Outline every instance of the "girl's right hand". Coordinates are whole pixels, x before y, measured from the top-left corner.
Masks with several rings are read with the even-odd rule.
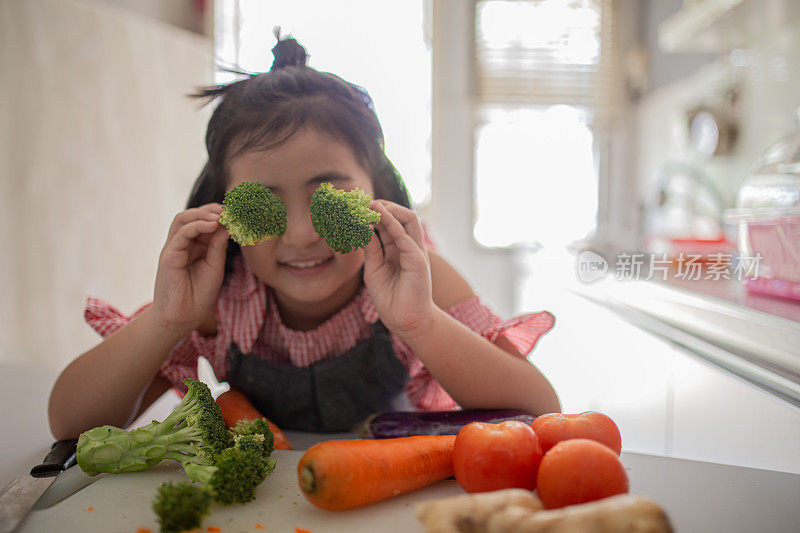
[[[170,227],[167,239],[159,258],[152,310],[165,327],[187,333],[197,328],[209,314],[214,312],[224,274],[228,234],[225,227],[218,222],[223,207],[215,202],[196,208],[188,209],[176,215]]]

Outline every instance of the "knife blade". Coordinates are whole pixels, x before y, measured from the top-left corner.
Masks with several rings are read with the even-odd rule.
[[[30,471],[30,475],[21,477],[13,480],[0,492],[0,533],[11,533],[28,513],[31,508],[56,478],[61,473],[75,464],[77,439],[55,442],[41,464],[36,466]]]

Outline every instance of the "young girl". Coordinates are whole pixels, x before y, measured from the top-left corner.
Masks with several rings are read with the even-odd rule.
[[[209,359],[217,376],[246,394],[258,410],[282,428],[315,431],[345,431],[372,413],[390,410],[444,410],[456,408],[515,408],[535,414],[560,410],[556,393],[543,375],[524,358],[541,334],[552,328],[553,318],[547,313],[530,314],[504,323],[483,306],[463,278],[431,248],[399,176],[384,154],[381,129],[367,92],[330,74],[307,67],[305,50],[293,38],[278,42],[271,71],[226,85],[209,88],[194,96],[219,99],[206,131],[208,161],[195,185],[186,210],[175,216],[159,259],[153,301],[129,317],[98,299],[88,299],[86,321],[106,339],[76,359],[60,374],[51,394],[49,409],[51,429],[57,439],[73,438],[83,431],[104,424],[125,426],[171,386],[182,390],[182,379],[195,377],[199,355]],[[328,180],[340,189],[360,188],[373,195],[372,208],[382,215],[375,236],[366,248],[340,256],[312,228],[308,201],[317,187]],[[253,179],[272,189],[287,205],[287,228],[284,236],[252,246],[238,247],[219,222],[225,191]]]

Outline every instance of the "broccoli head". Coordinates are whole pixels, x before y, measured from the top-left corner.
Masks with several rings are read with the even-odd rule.
[[[260,449],[249,447],[242,449],[234,446],[226,449],[216,456],[213,465],[203,465],[190,463],[184,464],[184,470],[189,478],[206,484],[213,495],[215,501],[228,505],[234,503],[246,503],[255,499],[256,489],[275,468],[275,461],[271,458],[262,454]]]
[[[183,463],[212,464],[216,454],[232,445],[231,433],[226,428],[221,409],[215,402],[207,385],[203,382],[186,379],[185,383],[188,390],[181,402],[162,422],[155,421],[145,426],[129,431],[110,426],[104,426],[92,429],[80,435],[77,447],[77,463],[86,474],[133,472],[145,470],[167,458],[177,460]]]
[[[178,533],[199,528],[203,520],[209,513],[213,498],[211,492],[203,485],[184,481],[178,483],[164,482],[159,488],[153,503],[153,509],[156,515],[162,533]]]
[[[311,219],[315,231],[326,240],[327,244],[337,252],[343,254],[365,246],[371,241],[373,231],[369,224],[380,222],[380,214],[369,208],[371,196],[359,188],[350,191],[346,191],[335,188],[331,183],[326,182],[321,184],[313,194],[310,205]]]
[[[258,182],[248,181],[238,185],[226,193],[223,204],[223,211],[220,217],[220,223],[226,226],[229,233],[233,240],[243,246],[256,244],[283,235],[286,230],[286,204],[268,188]]]
[[[268,421],[264,418],[260,418],[253,420],[239,420],[232,430],[234,442],[234,446],[241,448],[254,446],[258,448],[264,456],[270,456],[274,448],[274,436],[269,426]]]

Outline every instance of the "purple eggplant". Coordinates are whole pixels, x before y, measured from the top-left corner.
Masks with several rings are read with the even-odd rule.
[[[357,432],[364,438],[370,438],[379,439],[405,437],[419,435],[456,435],[462,427],[472,422],[497,423],[510,420],[517,420],[530,425],[536,417],[524,412],[513,410],[457,410],[455,411],[416,412],[394,412],[375,415],[369,418],[359,427]]]

